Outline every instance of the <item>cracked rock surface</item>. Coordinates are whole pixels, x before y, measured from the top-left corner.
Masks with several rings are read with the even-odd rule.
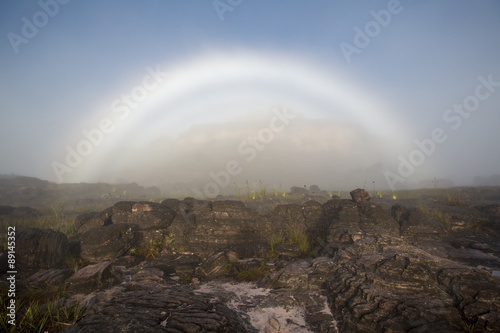
[[[167,332],[173,333],[208,332],[248,332],[243,324],[244,320],[234,311],[224,304],[203,295],[194,293],[190,287],[167,281],[161,277],[161,271],[152,270],[148,272],[138,272],[127,282],[106,290],[88,295],[77,295],[65,301],[69,304],[75,302],[86,304],[91,309],[88,315],[74,326],[64,332]]]
[[[429,205],[428,210],[386,202],[382,207],[373,200],[356,202],[345,199],[332,199],[322,203],[310,199],[303,203],[277,204],[261,213],[237,200],[203,201],[188,198],[183,200],[170,199],[158,204],[143,202],[120,202],[100,213],[83,215],[76,239],[69,243],[65,235],[48,230],[28,229],[18,234],[19,264],[26,276],[22,284],[45,288],[52,285],[63,286],[74,295],[59,300],[63,306],[80,305],[89,308],[86,316],[65,332],[279,332],[283,333],[386,332],[462,332],[473,329],[477,332],[500,332],[500,203],[474,207]],[[65,266],[62,258],[70,252],[84,261],[75,271]],[[291,231],[302,234],[302,244],[311,245],[304,251],[290,235]],[[0,247],[0,268],[6,268],[6,251]],[[153,255],[148,259],[143,253],[149,249]],[[3,277],[0,287],[6,287]],[[154,246],[162,244],[161,251]]]

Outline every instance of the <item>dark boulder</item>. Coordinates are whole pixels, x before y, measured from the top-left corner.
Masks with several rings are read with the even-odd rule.
[[[16,237],[16,265],[28,269],[39,269],[58,268],[62,266],[69,255],[69,243],[66,235],[58,231],[54,231],[50,229],[27,228],[19,232]]]
[[[165,206],[160,204],[149,202],[136,202],[132,207],[132,214],[129,223],[136,224],[143,230],[154,229],[166,229],[170,225],[172,221],[175,216],[175,214],[172,210]]]
[[[112,215],[112,208],[110,207],[99,213],[94,212],[90,213],[83,213],[79,215],[75,218],[75,227],[78,233],[83,233],[91,229],[100,227],[108,225],[112,223],[111,217]]]
[[[169,208],[176,213],[179,213],[180,211],[180,207],[181,201],[177,199],[166,199],[162,201],[161,204],[164,205]]]
[[[68,285],[68,290],[77,293],[89,293],[96,290],[107,288],[119,282],[116,276],[111,272],[111,262],[106,261],[87,266],[82,268],[75,273],[66,281]]]
[[[350,192],[352,199],[355,202],[370,201],[371,198],[370,197],[369,193],[364,189],[362,189],[358,188]]]
[[[176,213],[166,205],[152,202],[135,202],[123,201],[115,204],[112,208],[112,215],[111,219],[113,224],[121,224],[136,225],[138,229],[137,234],[136,232],[138,246],[145,246],[152,241],[163,243],[168,235],[167,229],[172,223],[176,215]]]
[[[112,219],[113,224],[135,224],[142,230],[149,230],[154,229],[156,230],[168,228],[172,222],[175,216],[175,213],[165,205],[151,202],[119,202],[114,205],[112,209],[113,212]]]
[[[131,248],[136,245],[136,239],[137,227],[132,225],[124,224],[114,224],[92,229],[80,235],[81,247],[81,258],[89,262],[94,263],[109,260],[111,261],[123,255]]]
[[[200,218],[205,219],[212,217],[212,201],[200,200],[193,198],[189,197],[182,200],[179,205],[179,210],[183,211],[189,214],[193,213],[200,217]]]
[[[71,276],[71,269],[47,269],[45,270],[40,270],[35,273],[27,278],[25,284],[30,287],[46,288],[47,287],[57,285],[61,285],[65,282],[67,278]]]
[[[136,202],[128,201],[122,201],[115,203],[112,207],[112,223],[115,224],[127,224],[132,211],[132,207],[135,203]]]

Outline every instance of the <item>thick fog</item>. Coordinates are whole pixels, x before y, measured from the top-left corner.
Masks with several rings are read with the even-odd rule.
[[[0,174],[28,175],[56,182],[136,182],[142,185],[156,185],[164,190],[208,196],[263,187],[287,190],[292,186],[317,185],[326,190],[355,188],[398,189],[437,186],[500,185],[500,155],[498,151],[500,115],[500,3],[493,1],[445,3],[400,1],[331,2],[227,1],[191,3],[174,1],[132,2],[59,2],[54,0],[29,3],[7,2],[0,3],[0,41],[1,91]]]

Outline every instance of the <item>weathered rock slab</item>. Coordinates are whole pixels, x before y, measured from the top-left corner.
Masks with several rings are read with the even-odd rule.
[[[66,235],[60,232],[47,229],[28,228],[19,232],[16,237],[16,253],[17,265],[27,269],[38,269],[57,268],[63,265],[69,254],[69,243]]]
[[[364,238],[340,250],[334,258],[335,268],[330,274],[326,284],[333,314],[339,321],[340,332],[407,331],[423,332],[432,331],[458,331],[466,325],[474,325],[478,330],[495,332],[500,330],[500,282],[487,271],[472,268],[449,260],[434,256],[414,246],[408,244],[399,238],[380,236]]]
[[[73,327],[68,328],[65,332],[71,333],[80,332],[165,332],[176,333],[183,332],[187,333],[198,332],[219,332],[223,333],[248,332],[244,326],[245,320],[221,302],[214,301],[203,295],[196,294],[188,287],[176,284],[167,284],[147,279],[142,281],[125,283],[82,299],[83,303],[89,305],[89,313]]]
[[[25,284],[30,287],[46,288],[46,287],[54,285],[62,285],[67,279],[67,278],[71,276],[71,270],[67,269],[46,269],[38,271],[34,274],[27,278]]]
[[[80,235],[81,247],[81,258],[91,263],[96,263],[104,261],[111,261],[125,254],[129,249],[135,245],[136,241],[136,226],[125,224],[113,224],[110,225],[92,229]]]
[[[76,272],[66,281],[68,285],[68,290],[75,292],[88,292],[109,287],[119,282],[117,278],[111,273],[111,262],[105,261],[97,264],[86,266]]]
[[[83,233],[94,228],[96,228],[108,225],[112,223],[111,217],[112,215],[112,208],[110,207],[99,213],[94,212],[88,213],[83,213],[79,215],[75,218],[75,227],[78,233]]]
[[[172,222],[175,216],[175,212],[165,205],[151,202],[129,202],[125,201],[123,202],[119,202],[114,205],[112,209],[112,222],[115,224],[134,224],[138,226],[140,230],[150,230],[152,229],[159,230],[168,228]]]

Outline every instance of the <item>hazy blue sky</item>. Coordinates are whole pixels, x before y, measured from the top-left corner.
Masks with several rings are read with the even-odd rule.
[[[0,157],[0,173],[13,173],[62,182],[125,180],[157,185],[187,183],[208,195],[248,181],[270,184],[318,184],[323,187],[356,187],[374,181],[381,187],[417,186],[422,179],[449,178],[457,184],[473,184],[474,177],[500,174],[499,134],[500,116],[500,1],[433,0],[365,1],[232,0],[210,1],[78,1],[54,0],[26,1],[0,0]]]

